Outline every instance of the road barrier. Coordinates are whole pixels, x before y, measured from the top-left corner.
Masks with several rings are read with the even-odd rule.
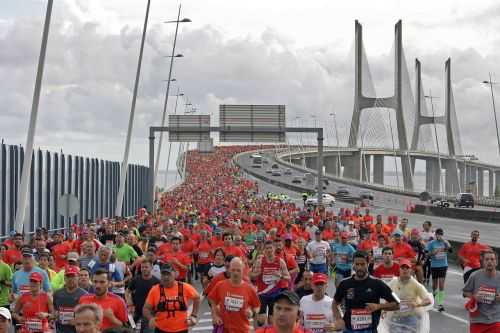
[[[474,209],[448,208],[418,204],[417,204],[414,211],[415,213],[433,216],[452,218],[483,222],[494,223],[500,223],[500,212],[492,211],[487,211]]]

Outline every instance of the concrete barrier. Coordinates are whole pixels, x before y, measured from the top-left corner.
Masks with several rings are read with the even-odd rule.
[[[483,222],[494,223],[500,223],[500,212],[490,211],[454,208],[445,208],[441,207],[418,204],[415,207],[415,213],[433,216],[452,218]]]

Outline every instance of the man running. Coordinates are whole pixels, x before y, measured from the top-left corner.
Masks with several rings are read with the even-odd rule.
[[[481,252],[486,251],[491,249],[488,245],[479,243],[480,234],[478,230],[471,231],[471,241],[463,244],[458,253],[458,257],[463,268],[464,273],[463,276],[464,283],[466,283],[471,274],[481,268],[480,257]]]
[[[257,329],[255,333],[305,333],[304,329],[301,327],[299,322],[300,318],[300,301],[297,295],[293,291],[285,290],[276,296],[273,310],[274,314],[271,324],[268,326]]]
[[[449,242],[443,238],[444,234],[443,228],[438,228],[435,233],[436,239],[427,244],[426,248],[431,258],[432,288],[436,303],[438,306],[438,311],[441,312],[445,310],[443,305],[445,296],[445,291],[444,291],[446,275],[448,267],[448,259],[447,261],[448,254],[451,250],[451,246]]]
[[[314,233],[314,239],[308,244],[306,248],[309,258],[310,266],[310,270],[314,273],[328,273],[327,265],[330,254],[330,247],[329,243],[321,239],[321,232],[318,228]]]
[[[368,257],[366,253],[358,251],[354,255],[354,267],[355,273],[352,277],[342,280],[336,291],[332,308],[338,328],[344,328],[344,333],[376,333],[382,310],[387,311],[397,310],[399,301],[394,295],[389,287],[382,281],[378,279],[370,277],[368,273]],[[343,302],[345,306],[344,316],[342,318],[340,308]],[[380,299],[384,299],[386,303],[380,304]]]
[[[331,249],[334,265],[335,263],[335,286],[337,287],[343,279],[351,276],[352,270],[353,256],[356,251],[353,246],[347,243],[349,236],[347,232],[342,232],[340,238],[341,239],[340,243],[333,243]]]
[[[64,288],[58,290],[54,293],[53,300],[56,313],[56,328],[58,333],[76,333],[75,326],[73,325],[74,315],[74,308],[79,304],[81,296],[85,295],[87,292],[81,288],[78,287],[79,272],[80,272],[79,268],[75,266],[68,266],[64,272],[65,277],[64,282]]]
[[[470,315],[470,333],[493,333],[500,332],[500,272],[496,269],[498,262],[498,256],[496,252],[489,250],[481,253],[481,260],[483,268],[471,274],[463,289],[463,296],[471,299],[477,305],[477,309],[476,313]]]
[[[319,333],[330,332],[338,329],[335,324],[333,314],[331,310],[333,299],[325,294],[328,286],[328,275],[320,273],[315,273],[312,280],[313,288],[313,294],[301,298],[300,303],[300,308],[302,315],[304,328],[309,330],[314,333]]]
[[[382,252],[384,260],[382,264],[376,267],[373,275],[387,283],[391,282],[393,278],[399,276],[400,268],[399,264],[395,263],[393,260],[393,251],[391,247],[385,247]]]
[[[232,259],[229,268],[229,272],[230,278],[222,281],[215,286],[208,296],[209,301],[211,306],[213,323],[217,326],[223,325],[223,331],[226,333],[250,333],[250,325],[249,318],[253,317],[260,310],[260,302],[257,293],[252,285],[242,280],[244,266],[243,262],[240,258],[236,257]]]

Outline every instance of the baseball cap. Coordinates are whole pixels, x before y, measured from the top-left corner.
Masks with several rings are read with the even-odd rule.
[[[32,272],[31,274],[30,272],[29,279],[31,281],[42,282],[43,278],[42,274],[38,272]]]
[[[399,258],[399,264],[400,268],[402,266],[408,266],[410,269],[412,266],[411,261],[405,258],[401,258],[400,260]]]
[[[321,235],[321,230],[317,229],[315,232],[315,235]]]
[[[79,256],[78,253],[74,252],[69,252],[67,256],[67,260],[70,261],[77,261],[79,260]]]
[[[444,232],[442,228],[438,228],[437,230],[436,228],[435,234],[444,235]]]
[[[10,320],[12,319],[10,311],[6,308],[4,307],[0,307],[0,316],[4,317],[5,319]]]
[[[29,248],[24,248],[22,251],[22,256],[25,257],[29,257],[27,256],[33,257],[33,251]]]
[[[345,239],[349,238],[349,234],[346,232],[341,232],[340,236],[342,237],[340,238],[345,238]]]
[[[290,234],[286,234],[284,237],[285,242],[287,240],[292,240],[292,235]]]
[[[177,271],[175,269],[171,264],[167,263],[166,263],[161,266],[161,273],[172,273]]]
[[[281,299],[287,299],[292,305],[296,305],[299,306],[300,304],[300,299],[298,295],[294,292],[290,290],[285,290],[276,296],[275,300],[277,301]]]
[[[398,230],[397,230],[393,232],[393,236],[395,237],[399,237],[403,236],[403,235],[402,231]]]
[[[325,285],[328,281],[328,276],[326,274],[320,273],[314,273],[312,280],[312,283],[314,284],[325,283]]]
[[[65,276],[76,275],[78,275],[80,271],[80,269],[76,266],[67,266],[65,269]]]

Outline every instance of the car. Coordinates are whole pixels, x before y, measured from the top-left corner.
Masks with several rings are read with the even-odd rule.
[[[431,203],[433,206],[446,208],[450,207],[450,203],[445,199],[440,198],[436,198],[431,200]]]
[[[325,193],[322,196],[322,204],[324,205],[333,206],[335,203],[335,197],[329,194]],[[305,201],[305,205],[308,206],[317,206],[318,204],[318,198],[317,193],[316,195],[310,198],[309,198]]]
[[[264,157],[262,161],[264,164],[268,164],[270,162],[265,158]]]
[[[339,186],[336,193],[337,196],[349,196],[350,193],[347,187],[343,186]]]
[[[272,172],[272,176],[281,176],[281,171],[278,169],[273,169]]]
[[[254,153],[255,154],[251,154],[250,157],[250,158],[254,159],[255,158],[262,158],[262,155]]]
[[[475,204],[473,195],[471,194],[473,193],[458,193],[456,196],[454,204],[454,207],[469,207],[474,208],[474,204]]]
[[[273,164],[272,164],[271,168],[274,169],[279,169],[279,165],[275,163]]]
[[[292,182],[293,183],[297,184],[301,184],[302,182],[302,177],[298,176],[294,176],[296,177],[293,177]]]
[[[292,170],[290,168],[286,168],[288,169],[285,169],[284,174],[287,175],[292,175]]]
[[[262,164],[258,163],[253,163],[252,166],[252,168],[262,168]]]
[[[270,169],[270,168],[266,170],[266,173],[272,174],[273,173],[273,169]]]
[[[366,199],[372,201],[374,200],[374,196],[373,192],[367,191],[361,191],[359,195],[361,199]]]

